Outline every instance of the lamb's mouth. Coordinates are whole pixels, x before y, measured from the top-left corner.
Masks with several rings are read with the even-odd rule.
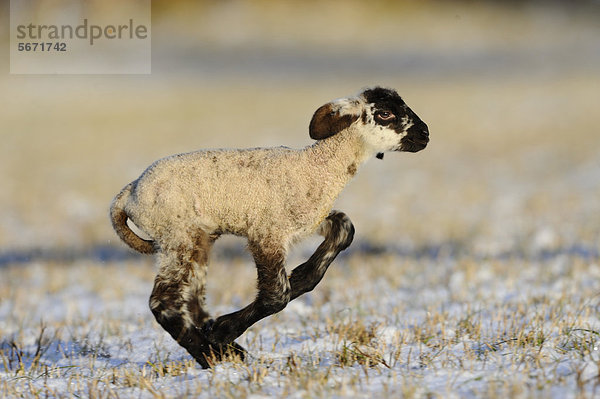
[[[417,152],[423,150],[427,145],[429,141],[428,137],[424,135],[418,138],[414,138],[404,137],[401,141],[400,145],[397,151],[408,152]]]

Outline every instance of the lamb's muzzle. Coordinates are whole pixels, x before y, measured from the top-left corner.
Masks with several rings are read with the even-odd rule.
[[[357,95],[332,101],[316,109],[309,126],[310,137],[317,140],[313,145],[297,150],[282,147],[238,150],[206,150],[171,156],[157,161],[118,194],[111,206],[111,221],[120,238],[134,249],[144,253],[157,253],[159,270],[150,300],[150,307],[159,324],[205,368],[229,353],[243,357],[245,351],[233,341],[254,323],[285,308],[288,302],[311,290],[317,285],[336,256],[351,244],[354,234],[352,222],[344,213],[331,210],[337,196],[366,160],[389,151],[417,152],[425,148],[429,140],[429,128],[405,103],[394,90],[376,87],[364,90]],[[211,247],[220,234],[233,234],[247,238],[258,271],[258,295],[251,304],[236,312],[211,319],[204,305],[207,266]],[[315,232],[322,235],[324,240],[307,262],[297,267],[288,275],[285,269],[286,255],[291,244]],[[128,218],[152,239],[143,240],[134,234],[126,223]]]

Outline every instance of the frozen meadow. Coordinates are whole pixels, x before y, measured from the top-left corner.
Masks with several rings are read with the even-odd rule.
[[[600,104],[600,51],[597,7],[583,10],[522,5],[516,9],[448,2],[355,4],[345,8],[281,2],[266,9],[258,3],[207,4],[153,8],[153,75],[104,77],[1,76],[0,217],[0,397],[198,398],[389,398],[585,398],[600,397]],[[147,305],[156,269],[151,258],[130,253],[110,228],[107,209],[113,196],[156,158],[200,148],[309,145],[307,126],[313,111],[324,102],[375,84],[394,87],[431,128],[431,145],[417,154],[386,154],[384,161],[370,160],[340,197],[335,208],[348,213],[356,228],[355,243],[338,257],[315,290],[290,303],[284,311],[253,326],[237,341],[250,351],[246,362],[233,358],[205,371],[156,323]],[[241,308],[254,297],[256,270],[242,240],[229,237],[217,241],[209,266],[207,305],[213,316]],[[295,247],[287,271],[304,261],[319,243],[316,237]]]
[[[597,316],[600,303],[596,282],[600,275],[600,267],[595,259],[564,253],[536,258],[476,259],[469,257],[400,255],[391,253],[367,255],[351,251],[333,266],[320,288],[290,304],[281,314],[257,324],[238,341],[250,350],[249,359],[244,363],[233,360],[204,371],[155,323],[147,308],[147,299],[152,283],[152,265],[143,261],[108,263],[78,261],[65,265],[36,263],[3,270],[1,318],[2,394],[7,396],[60,397],[86,396],[105,397],[425,397],[592,397],[598,394],[600,323]],[[229,311],[245,302],[251,287],[228,283],[228,275],[237,272],[246,284],[254,277],[251,263],[218,258],[213,261],[209,299],[217,313]]]

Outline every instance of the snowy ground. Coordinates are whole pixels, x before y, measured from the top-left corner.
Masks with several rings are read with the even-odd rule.
[[[298,19],[289,19],[285,1],[267,11],[252,5],[223,2],[203,10],[153,9],[153,75],[148,77],[38,77],[3,76],[0,80],[0,182],[0,397],[232,397],[289,397],[586,398],[600,396],[600,113],[599,20],[593,12],[525,6],[516,10],[444,2],[388,9],[366,6],[313,10],[310,3],[293,10]],[[364,166],[335,205],[350,216],[357,230],[354,244],[335,261],[316,290],[294,301],[282,313],[259,322],[238,340],[251,353],[246,362],[229,361],[204,371],[156,324],[147,306],[155,271],[152,259],[127,253],[110,228],[106,210],[116,192],[158,157],[203,147],[300,146],[311,144],[306,131],[312,112],[324,102],[375,83],[395,87],[431,129],[431,144],[418,154],[389,154]],[[240,240],[224,238],[217,243],[209,267],[208,308],[215,316],[241,307],[253,298],[255,269]],[[319,243],[314,239],[294,249],[289,268],[302,262]]]
[[[238,341],[251,352],[246,363],[226,362],[209,371],[201,370],[154,321],[146,305],[152,281],[152,265],[141,260],[112,264],[84,261],[63,265],[39,263],[5,269],[0,289],[4,299],[0,308],[1,396],[25,396],[172,397],[296,397],[426,397],[589,397],[600,394],[600,322],[598,318],[600,266],[597,259],[562,252],[530,259],[518,257],[482,260],[473,257],[365,255],[352,251],[335,264],[317,290],[290,304],[282,313],[257,324]],[[252,264],[242,260],[217,259],[213,261],[209,302],[225,301],[227,274],[239,273],[245,282],[252,281]],[[237,307],[246,300],[234,294],[229,301]],[[232,308],[213,305],[216,314]],[[252,286],[240,291],[248,298]]]

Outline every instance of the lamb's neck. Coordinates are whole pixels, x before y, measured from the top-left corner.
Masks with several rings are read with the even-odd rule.
[[[359,137],[350,130],[345,130],[329,138],[318,141],[304,150],[308,160],[307,164],[310,168],[314,168],[314,172],[321,182],[327,186],[336,197],[357,172],[360,165],[366,161],[370,156],[365,150],[364,145]]]

